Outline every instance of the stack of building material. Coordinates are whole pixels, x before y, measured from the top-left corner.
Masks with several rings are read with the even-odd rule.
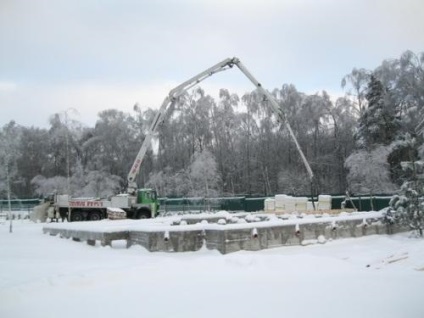
[[[275,210],[275,199],[270,198],[266,198],[264,202],[264,206],[265,212],[274,212]]]
[[[115,208],[109,207],[107,209],[107,213],[108,219],[114,220],[121,219],[126,219],[126,212],[123,210],[119,208]]]
[[[308,201],[307,204],[307,211],[314,211],[315,209],[314,210],[314,206],[312,202],[313,201]],[[315,208],[317,208],[317,202],[313,202],[315,203]]]
[[[275,195],[275,199],[267,198],[264,205],[265,211],[274,212],[292,212],[297,211],[299,212],[304,211],[325,210],[331,210],[331,201],[332,199],[330,195],[318,195],[318,201],[313,202],[309,201],[307,197],[295,197],[283,194]]]
[[[296,204],[295,202],[295,207],[296,211],[306,211],[307,209],[308,198],[306,197],[296,197],[295,199],[294,197]]]
[[[275,195],[275,211],[278,212],[285,211],[286,209],[285,204],[287,195],[283,194],[277,194],[279,195]]]
[[[296,210],[297,198],[290,196],[286,196],[285,201],[285,210],[289,212],[297,211]]]
[[[329,195],[319,195],[318,198],[318,209],[321,210],[331,210],[331,196]]]

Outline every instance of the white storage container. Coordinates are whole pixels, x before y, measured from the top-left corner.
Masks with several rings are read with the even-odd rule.
[[[264,207],[266,212],[274,212],[275,210],[275,199],[270,198],[266,198],[268,199],[265,199],[264,203]]]
[[[331,203],[332,199],[330,195],[319,195],[318,198],[319,207],[317,208],[320,210],[330,210],[331,208]]]
[[[331,202],[331,195],[319,195],[318,197],[318,201],[321,202]]]
[[[307,204],[308,200],[307,197],[296,197],[295,200],[296,210],[299,211],[306,211],[307,209]]]
[[[285,204],[287,196],[287,195],[282,194],[280,195],[276,195],[275,198],[275,210],[285,210]]]
[[[296,210],[296,205],[297,201],[296,198],[289,196],[287,196],[285,202],[285,210],[289,212],[292,212]]]

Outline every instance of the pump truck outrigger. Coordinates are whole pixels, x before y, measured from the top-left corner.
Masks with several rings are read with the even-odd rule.
[[[128,185],[126,194],[121,194],[114,196],[109,200],[77,199],[72,199],[65,195],[55,195],[51,198],[50,207],[54,207],[56,214],[59,213],[62,218],[66,218],[70,221],[97,220],[107,217],[106,212],[106,208],[111,207],[120,208],[126,212],[128,218],[148,218],[157,216],[159,206],[156,192],[152,189],[138,189],[136,181],[137,176],[146,153],[151,144],[152,138],[158,128],[164,121],[166,113],[178,100],[181,95],[204,80],[219,72],[232,68],[236,66],[254,85],[266,98],[270,103],[272,110],[276,115],[279,122],[284,123],[288,130],[291,137],[295,144],[301,158],[306,169],[312,185],[314,177],[313,172],[293,132],[285,114],[272,95],[262,87],[262,86],[246,68],[237,57],[232,58],[228,58],[198,74],[171,90],[164,100],[148,130],[146,136],[129,172],[127,178]]]

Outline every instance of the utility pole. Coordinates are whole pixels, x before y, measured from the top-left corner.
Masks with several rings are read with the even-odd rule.
[[[68,203],[68,215],[70,221],[71,219],[71,209],[69,201],[71,197],[70,188],[70,168],[69,149],[69,137],[68,118],[68,111],[69,110],[65,111],[65,119],[66,135],[65,133],[66,141],[66,154],[67,174],[67,183]]]
[[[9,159],[8,157],[6,164],[6,168],[7,186],[8,203],[9,213],[9,218],[10,224],[9,229],[9,233],[12,233],[13,231],[12,215],[11,202],[11,194],[10,183],[9,164]]]

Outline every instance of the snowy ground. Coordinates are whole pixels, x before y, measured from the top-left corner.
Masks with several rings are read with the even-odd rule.
[[[198,252],[174,254],[168,253],[149,253],[138,245],[125,250],[125,242],[116,242],[113,247],[88,246],[87,244],[42,234],[42,224],[35,224],[28,221],[14,221],[14,233],[10,234],[8,223],[0,225],[0,317],[8,318],[21,317],[100,317],[104,318],[113,317],[275,317],[395,317],[424,318],[424,239],[411,238],[409,233],[391,236],[372,236],[356,239],[346,239],[305,247],[285,247],[255,252],[239,252],[223,256],[216,251],[202,250]]]

